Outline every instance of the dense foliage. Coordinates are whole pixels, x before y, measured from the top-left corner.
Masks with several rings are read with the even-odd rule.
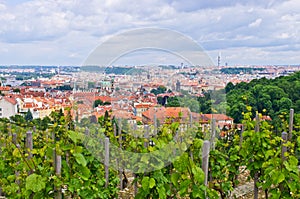
[[[25,119],[15,118],[15,122],[9,124],[9,120],[5,120],[0,123],[0,133],[1,137],[0,144],[1,148],[0,169],[0,186],[6,197],[11,198],[54,198],[59,192],[63,192],[64,197],[71,198],[113,198],[117,196],[118,189],[117,188],[118,180],[116,171],[110,170],[109,183],[107,189],[105,186],[105,180],[104,165],[85,148],[83,143],[84,139],[84,134],[79,131],[74,131],[74,127],[69,117],[53,112],[52,116],[45,131],[45,122],[42,126],[43,121],[32,121],[27,123]],[[26,145],[26,134],[29,130],[32,131],[33,139],[33,150],[29,150]],[[56,173],[55,166],[55,155],[61,156],[61,174]],[[40,123],[35,130],[33,122]]]
[[[257,111],[272,118],[274,122],[273,125],[279,131],[283,129],[279,125],[282,117],[287,118],[287,114],[290,108],[294,109],[296,113],[300,113],[300,72],[298,72],[289,76],[284,76],[273,79],[267,79],[265,78],[252,80],[250,83],[243,82],[236,85],[229,83],[226,87],[226,94],[228,106],[228,114],[235,119],[235,122],[241,122],[243,117],[241,113],[246,112],[246,106],[252,106],[252,115]]]

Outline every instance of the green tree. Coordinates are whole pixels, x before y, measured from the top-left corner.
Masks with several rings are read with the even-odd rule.
[[[25,115],[25,119],[28,123],[28,121],[32,121],[33,120],[33,116],[29,108],[27,112]]]
[[[102,100],[98,99],[94,101],[94,107],[98,107],[99,105],[102,106],[104,104]]]
[[[13,88],[13,92],[18,93],[20,93],[20,89],[19,88],[15,88],[14,90]]]
[[[156,89],[152,89],[150,92],[156,95],[164,93],[167,91],[167,88],[163,86],[160,86]]]
[[[180,107],[180,102],[178,98],[179,97],[169,97],[167,101],[167,102],[166,106],[169,107]]]
[[[88,82],[88,89],[96,88],[95,87],[95,82]]]
[[[233,88],[234,90],[234,84],[231,82],[230,82],[226,85],[225,89],[226,93],[229,93]]]

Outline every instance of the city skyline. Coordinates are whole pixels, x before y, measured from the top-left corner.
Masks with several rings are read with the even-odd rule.
[[[299,42],[300,3],[295,0],[286,1],[274,0],[268,0],[263,2],[255,0],[247,1],[238,0],[222,1],[172,1],[168,0],[162,1],[137,2],[133,4],[123,1],[91,1],[87,2],[81,1],[49,1],[29,0],[16,1],[0,0],[0,21],[2,25],[0,29],[0,65],[81,65],[93,50],[103,42],[114,35],[132,29],[153,27],[173,30],[183,34],[197,42],[208,54],[216,66],[217,64],[217,57],[221,52],[221,64],[236,65],[251,64],[256,65],[277,64],[296,65],[300,63]],[[143,63],[169,63],[169,60],[157,55],[144,56],[139,53],[135,53],[144,58]],[[134,55],[129,54],[121,64],[140,64]],[[178,60],[174,63],[181,64]]]

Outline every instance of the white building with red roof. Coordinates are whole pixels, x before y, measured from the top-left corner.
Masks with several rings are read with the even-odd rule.
[[[15,98],[9,97],[2,97],[1,95],[0,100],[0,118],[8,118],[17,114],[18,111],[17,106],[17,102]]]

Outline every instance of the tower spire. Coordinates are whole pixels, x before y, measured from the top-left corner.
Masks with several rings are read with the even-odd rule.
[[[221,52],[219,52],[218,59],[218,67],[220,67],[221,57]]]

